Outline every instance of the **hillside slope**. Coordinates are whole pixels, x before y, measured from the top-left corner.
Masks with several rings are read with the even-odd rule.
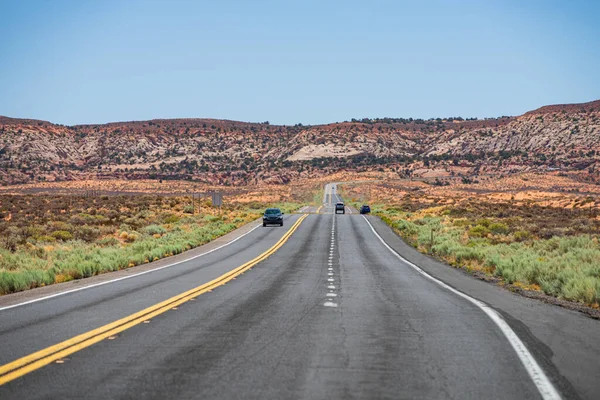
[[[235,185],[261,182],[286,183],[295,178],[314,176],[344,169],[358,171],[374,169],[391,169],[399,174],[418,177],[437,176],[472,176],[482,173],[508,173],[517,171],[554,169],[584,171],[587,179],[597,179],[596,165],[600,152],[600,101],[582,104],[547,106],[520,116],[481,120],[443,119],[422,120],[385,118],[354,120],[347,122],[313,126],[286,126],[205,119],[178,119],[126,122],[97,125],[62,126],[43,121],[0,117],[0,185],[59,180],[127,178],[132,179],[189,179],[215,184]]]

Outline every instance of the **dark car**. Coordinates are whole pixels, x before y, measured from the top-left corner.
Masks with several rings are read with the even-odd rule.
[[[283,214],[280,209],[276,208],[267,208],[263,216],[263,227],[265,227],[270,224],[272,225],[276,225],[283,226]]]
[[[337,215],[338,211],[341,211],[342,214],[345,214],[345,206],[343,202],[337,202],[335,206],[335,212]]]
[[[360,209],[360,214],[366,214],[370,213],[371,210],[369,205],[362,205]]]

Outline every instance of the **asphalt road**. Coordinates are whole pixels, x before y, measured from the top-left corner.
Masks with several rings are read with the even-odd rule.
[[[542,397],[524,363],[503,331],[480,307],[430,279],[395,256],[377,236],[414,258],[373,217],[365,218],[357,214],[333,215],[331,205],[340,199],[332,185],[325,192],[326,205],[305,218],[288,240],[268,258],[228,283],[121,332],[0,386],[0,399],[72,398],[77,399],[137,398],[304,399],[388,398],[533,399]],[[0,366],[132,314],[212,280],[262,254],[280,241],[299,215],[285,217],[285,227],[256,228],[233,243],[208,254],[161,270],[0,311]],[[543,373],[564,398],[593,398],[598,392],[598,363],[587,360],[578,372],[581,382],[565,377],[563,359],[554,360],[544,344],[532,339],[532,333],[504,314],[510,325],[542,367]],[[598,332],[598,321],[581,322],[577,313],[570,312],[562,322],[574,321],[590,333]],[[476,290],[470,277],[447,276],[454,288],[465,284],[464,292]],[[494,300],[519,309],[528,307],[507,295]],[[552,306],[545,305],[537,312],[545,318]],[[0,306],[11,300],[3,297]]]

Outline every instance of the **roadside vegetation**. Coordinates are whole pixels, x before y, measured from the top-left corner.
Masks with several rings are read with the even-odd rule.
[[[87,197],[76,196],[0,195],[0,295],[86,277],[139,265],[177,254],[208,242],[258,218],[267,206],[281,207],[286,214],[295,210],[302,204],[291,202],[264,203],[260,202],[237,202],[225,201],[222,211],[210,207],[210,199],[191,201],[189,197],[168,197],[152,195]]]
[[[421,202],[418,196],[407,194],[393,203],[372,205],[373,213],[379,216],[408,242],[422,252],[442,259],[452,266],[464,269],[474,274],[482,274],[499,279],[510,287],[542,292],[556,298],[583,303],[599,309],[600,295],[600,221],[594,208],[586,208],[584,199],[578,209],[535,205],[517,205],[510,202],[478,202],[473,199],[451,204],[439,205]]]

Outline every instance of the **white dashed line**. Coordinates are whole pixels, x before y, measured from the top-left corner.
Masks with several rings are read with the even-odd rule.
[[[335,245],[335,218],[332,221],[331,235],[330,248],[328,259],[328,280],[327,278],[329,292],[326,293],[326,297],[337,297],[337,293],[333,293],[337,286],[331,284],[335,280],[331,277],[334,275],[333,270],[333,256]],[[338,304],[330,301],[328,301],[323,304],[326,307],[338,307]]]

